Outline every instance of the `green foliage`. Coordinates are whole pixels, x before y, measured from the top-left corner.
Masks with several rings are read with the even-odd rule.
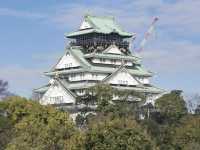
[[[154,117],[149,120],[142,121],[141,123],[143,127],[147,129],[148,133],[151,137],[155,139],[157,146],[159,149],[164,150],[186,150],[199,149],[200,143],[200,116],[198,115],[189,115],[187,112],[186,106],[183,98],[181,95],[181,91],[172,91],[171,93],[163,95],[163,96],[156,101],[156,105],[159,109],[159,113]]]
[[[181,95],[181,91],[177,90],[174,90],[169,93],[164,95],[156,101],[155,106],[159,109],[161,116],[163,122],[165,123],[169,123],[169,124],[173,123],[177,123],[180,118],[187,114],[187,109],[186,104],[182,96]]]
[[[18,122],[25,117],[30,115],[32,113],[36,112],[42,108],[42,106],[37,103],[36,103],[32,101],[28,101],[27,99],[17,96],[13,96],[5,99],[5,100],[6,101],[0,102],[0,109],[5,111],[6,113],[7,111],[8,116],[12,123],[13,124],[17,123]]]
[[[170,93],[164,95],[156,101],[156,107],[159,111],[152,115],[151,114],[149,119],[140,120],[136,119],[135,115],[138,110],[140,103],[130,101],[130,98],[135,96],[145,100],[144,96],[134,92],[128,91],[118,91],[113,89],[107,85],[98,85],[90,90],[84,99],[80,99],[77,103],[83,103],[88,107],[85,107],[75,120],[80,130],[75,127],[67,112],[61,111],[49,106],[43,106],[36,102],[19,97],[10,97],[0,103],[0,150],[30,150],[28,149],[37,150],[64,150],[62,149],[71,150],[130,150],[198,150],[200,146],[200,117],[198,114],[192,115],[187,114],[186,106],[180,91],[173,91]],[[90,104],[97,104],[97,111],[90,109]],[[118,101],[112,102],[113,95],[118,95]]]
[[[11,135],[12,137],[12,129],[11,124],[9,119],[2,114],[0,114],[0,150],[4,150],[6,146],[9,142],[10,140]]]
[[[5,97],[9,95],[9,93],[7,89],[8,89],[8,82],[6,81],[4,81],[0,79],[0,99]]]
[[[8,117],[11,121],[13,126],[13,132],[10,140],[8,144],[6,149],[11,150],[17,150],[15,149],[24,150],[29,149],[46,150],[44,149],[55,150],[64,149],[65,141],[71,137],[76,131],[74,125],[66,112],[62,112],[55,109],[49,106],[45,107],[35,102],[18,97],[10,97],[7,101],[1,102],[1,107],[4,111],[8,112]]]
[[[195,114],[200,115],[200,106],[199,104],[195,110]]]
[[[175,135],[174,139],[177,146],[178,147],[181,149],[186,150],[191,150],[196,149],[200,147],[200,116],[195,116],[189,115],[181,119],[181,122],[180,126],[175,128],[176,135]]]
[[[104,84],[97,84],[96,86],[92,87],[89,91],[93,96],[97,104],[97,111],[103,112],[109,105],[110,107],[110,102],[113,98],[113,90],[111,86]]]
[[[86,140],[85,133],[83,132],[78,132],[71,137],[72,138],[67,139],[65,143],[65,148],[63,149],[70,150],[85,150],[85,144]]]
[[[105,119],[101,120],[93,122],[89,128],[86,132],[86,134],[85,149],[89,150],[90,149],[97,150],[101,149],[112,150],[149,150],[154,149],[154,145],[151,140],[147,134],[137,123],[137,122],[129,118],[125,119],[126,120],[118,118],[111,120],[111,118],[107,118]]]

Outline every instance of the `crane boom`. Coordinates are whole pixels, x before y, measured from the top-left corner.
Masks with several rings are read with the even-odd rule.
[[[152,33],[153,32],[155,27],[155,23],[158,21],[158,17],[155,17],[152,22],[149,28],[145,34],[144,37],[145,38],[141,41],[140,46],[138,50],[140,53],[142,51],[149,37]]]

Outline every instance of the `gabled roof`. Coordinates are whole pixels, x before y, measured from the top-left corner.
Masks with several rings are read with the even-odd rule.
[[[111,86],[114,88],[121,90],[133,90],[139,92],[151,93],[160,94],[165,92],[165,90],[159,88],[154,86],[146,86],[138,87],[124,86]]]
[[[86,58],[96,57],[97,58],[101,58],[118,59],[129,60],[135,62],[133,63],[139,64],[140,58],[136,56],[130,55],[120,55],[108,54],[98,53],[84,54],[78,46],[75,46],[67,49],[80,63],[82,67],[81,68],[77,68],[64,70],[56,70],[53,68],[49,71],[44,74],[48,76],[53,76],[57,74],[62,74],[75,73],[86,72],[105,73],[111,73],[115,72],[116,68],[115,67],[103,66],[95,66],[95,65],[90,63]],[[140,65],[136,65],[135,68],[131,68],[127,67],[126,68],[131,74],[140,76],[152,76],[152,72],[150,72],[145,69]]]
[[[50,84],[46,84],[48,85],[45,85],[36,89],[33,90],[34,92],[39,93],[43,93],[47,91],[50,86]]]
[[[66,70],[55,71],[45,72],[45,75],[49,76],[53,76],[57,74],[67,74],[74,73],[87,72],[102,73],[112,73],[117,70],[115,69],[117,68],[112,67],[108,67],[104,66],[106,67],[96,66],[92,66],[88,69],[80,68],[76,69],[72,69]],[[125,68],[132,74],[138,76],[148,76],[148,77],[152,76],[152,73],[148,71],[143,68],[138,66],[138,67],[135,68],[137,69],[133,69]]]
[[[69,53],[79,62],[80,62],[80,63],[83,68],[87,68],[90,67],[90,63],[85,59],[84,60],[84,55],[80,49],[80,47],[79,47],[73,46],[75,47],[71,47],[66,49],[66,53],[64,54]],[[62,59],[63,57],[64,56],[60,57],[58,61],[51,69],[51,71],[53,71],[57,68],[56,67]]]
[[[59,86],[60,84],[62,88],[69,93],[70,93],[71,96],[76,97],[76,95],[72,92],[70,92],[72,91],[68,89],[67,85],[70,85],[65,81],[64,80],[62,81],[59,79],[55,79],[55,81],[59,83]]]
[[[122,71],[124,71],[130,74],[132,74],[123,66],[125,65],[121,65],[117,70],[110,75],[103,79],[102,82],[105,82],[109,80],[110,79],[119,72]],[[141,85],[143,84],[133,76],[131,77],[135,79],[133,80],[136,80],[140,86]]]
[[[73,32],[69,34],[66,34],[66,37],[74,37],[80,35],[92,33],[100,33],[105,34],[116,33],[122,36],[127,37],[131,37],[136,35],[134,34],[132,34],[125,31],[117,24],[114,18],[115,17],[102,16],[98,16],[86,15],[84,18],[84,22],[90,25],[91,27],[92,28],[87,28],[83,30],[78,30],[80,31]]]
[[[85,69],[86,68],[87,68],[91,66],[89,62],[84,58],[84,54],[83,53],[80,49],[80,47],[73,46],[72,48],[71,46],[69,50],[75,58],[81,62]]]
[[[123,70],[121,69],[125,67],[122,65],[118,68],[111,74],[102,80],[102,82],[104,82],[111,78],[121,70]]]
[[[72,96],[75,97],[77,96],[72,92],[70,90],[68,87],[70,85],[67,81],[56,78],[52,79],[54,80],[54,83],[51,83],[50,85],[50,83],[41,87],[37,89],[34,89],[34,92],[41,93],[45,93],[51,86],[51,84],[57,83],[58,84],[67,92]]]
[[[116,45],[113,44],[111,45],[106,49],[102,52],[104,53],[108,53],[120,55],[124,55],[123,54],[120,50]]]

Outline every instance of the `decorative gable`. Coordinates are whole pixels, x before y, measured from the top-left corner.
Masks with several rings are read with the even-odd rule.
[[[107,82],[110,84],[125,85],[130,85],[134,86],[139,84],[139,82],[128,72],[125,68],[121,68],[123,69],[120,69],[115,72],[111,75],[110,76],[109,78],[108,76]]]
[[[43,105],[52,104],[66,104],[66,103],[68,104],[75,103],[75,99],[70,92],[63,87],[58,82],[54,81],[55,82],[52,82],[50,87],[49,88],[43,96],[41,100],[40,99],[40,103]]]
[[[79,29],[82,30],[90,28],[92,28],[92,27],[88,22],[84,20],[81,25]]]
[[[123,54],[120,50],[116,45],[112,45],[108,47],[103,53],[108,53],[115,54],[119,54],[119,55]]]
[[[61,69],[68,68],[77,67],[81,66],[79,62],[73,57],[75,56],[72,56],[68,51],[59,61],[55,68],[56,69]]]

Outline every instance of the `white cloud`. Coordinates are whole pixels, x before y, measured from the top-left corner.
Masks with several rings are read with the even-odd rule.
[[[199,50],[200,48],[200,44],[196,44],[192,43],[189,41],[173,41],[169,40],[171,41],[166,41],[157,45],[159,45],[159,47],[155,46],[150,48],[145,51],[142,52],[143,59],[144,59],[146,64],[150,64],[147,66],[152,66],[155,70],[163,72],[168,72],[175,73],[179,72],[185,73],[189,72],[198,73],[199,70],[200,72],[200,54]],[[162,41],[157,41],[160,42]]]
[[[34,12],[25,11],[13,9],[7,8],[0,8],[0,16],[6,16],[17,17],[29,19],[43,19],[47,17],[45,14]]]

